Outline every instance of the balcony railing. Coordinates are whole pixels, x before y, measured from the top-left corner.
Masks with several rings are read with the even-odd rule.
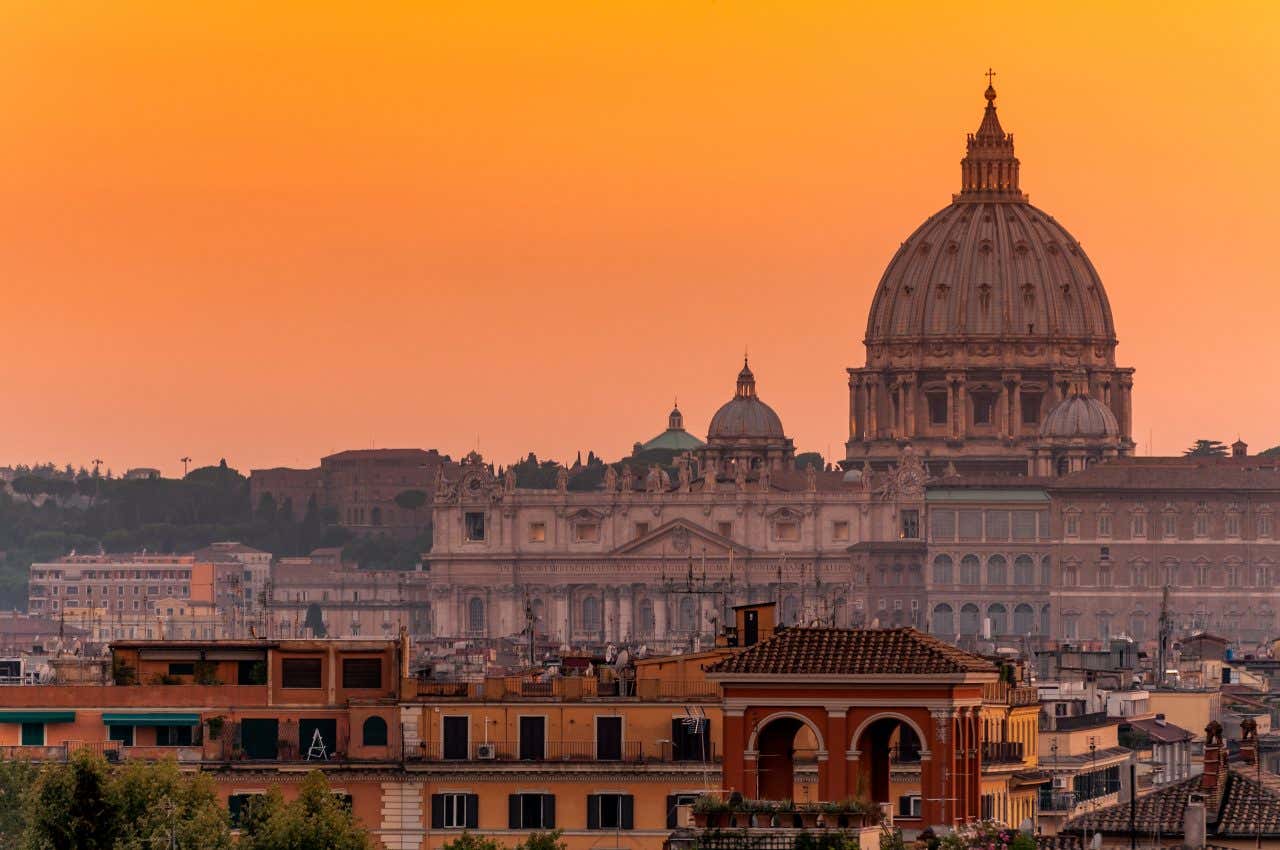
[[[426,700],[471,700],[489,702],[528,700],[555,700],[568,701],[620,699],[642,701],[713,702],[719,700],[719,686],[706,680],[626,679],[595,677],[567,677],[540,679],[517,676],[506,676],[474,681],[422,678],[406,681],[405,697]]]
[[[1108,716],[1105,711],[1071,716],[1047,716],[1042,713],[1041,717],[1042,725],[1042,731],[1071,731],[1105,725],[1108,721]]]
[[[1035,705],[1039,703],[1038,689],[1031,685],[1012,685],[1006,682],[994,682],[983,684],[983,697],[987,702],[1003,703],[1013,706]]]
[[[466,758],[461,758],[454,752],[449,752],[438,742],[423,741],[417,747],[405,747],[406,761],[436,762],[440,761],[477,762],[487,761],[508,762],[640,762],[644,760],[643,745],[638,741],[624,741],[612,753],[598,746],[595,741],[547,741],[539,748],[510,741],[472,742],[466,750]]]
[[[982,742],[982,762],[990,764],[1006,764],[1022,762],[1024,757],[1024,742]]]
[[[1042,788],[1039,795],[1038,807],[1041,812],[1066,813],[1073,809],[1075,802],[1074,794],[1068,792]]]

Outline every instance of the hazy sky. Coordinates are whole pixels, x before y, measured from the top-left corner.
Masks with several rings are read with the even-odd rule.
[[[308,464],[337,448],[422,446],[459,454],[476,446],[499,463],[528,451],[565,458],[581,447],[615,457],[661,430],[676,394],[695,433],[729,395],[746,346],[764,399],[777,408],[798,449],[840,452],[847,435],[846,367],[860,364],[869,296],[898,244],[957,190],[965,135],[979,126],[987,65],[995,66],[1001,121],[1015,135],[1025,191],[1077,236],[1103,276],[1117,320],[1120,364],[1134,366],[1138,452],[1174,453],[1199,436],[1280,444],[1277,271],[1280,4],[890,3],[813,2],[211,3],[9,0],[0,9],[0,277],[4,284],[0,464],[47,460],[182,470],[178,457],[249,467]]]

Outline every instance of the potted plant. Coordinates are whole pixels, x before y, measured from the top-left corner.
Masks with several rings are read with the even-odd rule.
[[[715,828],[719,826],[723,815],[730,810],[729,804],[720,798],[710,795],[701,795],[694,801],[692,809],[695,825],[700,828]]]
[[[808,803],[796,808],[800,818],[802,828],[807,830],[816,828],[820,825],[819,820],[823,810],[819,804],[813,803]]]
[[[207,722],[208,726],[208,736],[210,741],[215,741],[220,740],[225,723],[225,717],[219,715],[208,718]]]

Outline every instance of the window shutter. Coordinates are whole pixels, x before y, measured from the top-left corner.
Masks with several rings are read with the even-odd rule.
[[[671,722],[671,742],[672,752],[671,757],[673,761],[679,761],[684,759],[686,750],[685,739],[685,726],[681,718],[673,718]]]
[[[587,829],[600,829],[600,819],[599,815],[600,809],[599,795],[588,795],[587,796]]]
[[[542,798],[543,821],[542,826],[543,829],[552,829],[556,827],[555,814],[555,796],[551,794],[544,794]]]
[[[621,813],[621,828],[630,830],[634,828],[634,797],[628,794],[626,795],[621,795],[620,803]]]
[[[522,825],[521,822],[521,795],[512,793],[509,797],[509,829],[520,829]]]
[[[679,797],[675,795],[668,795],[666,799],[667,805],[666,829],[677,829],[677,808],[679,804]]]
[[[466,794],[466,815],[465,820],[466,828],[471,829],[476,829],[478,825],[478,794]]]
[[[444,816],[444,796],[436,793],[431,796],[431,824],[433,829],[442,829]]]

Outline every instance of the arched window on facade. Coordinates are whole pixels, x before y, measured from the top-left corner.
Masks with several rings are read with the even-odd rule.
[[[785,598],[782,610],[783,624],[789,626],[794,625],[798,622],[799,614],[799,602],[796,596],[790,595]]]
[[[1035,569],[1033,560],[1030,556],[1024,554],[1016,557],[1014,562],[1013,575],[1013,584],[1021,586],[1028,586],[1035,583]]]
[[[468,631],[472,633],[483,633],[485,630],[485,610],[484,601],[478,597],[473,597],[468,601],[467,622]]]
[[[970,554],[963,557],[960,564],[960,584],[972,586],[978,586],[981,582],[981,571],[980,562],[977,556]]]
[[[601,629],[601,611],[600,602],[598,598],[594,596],[587,596],[582,603],[582,629],[588,632],[599,632]]]
[[[966,603],[961,607],[959,621],[959,633],[963,635],[978,635],[980,627],[980,612],[978,606],[972,603]]]
[[[943,603],[935,606],[933,612],[931,633],[941,637],[955,636],[955,626],[953,609],[950,605]]]
[[[696,604],[693,598],[689,596],[685,596],[680,600],[679,607],[679,622],[680,630],[686,632],[691,632],[695,631],[697,626],[696,609]]]
[[[1096,635],[1099,640],[1106,641],[1112,637],[1112,615],[1107,612],[1099,612],[1096,617],[1097,622],[1096,629]]]
[[[1046,604],[1041,608],[1040,619],[1040,635],[1047,637],[1051,636],[1051,610],[1050,605]]]
[[[1013,617],[1013,632],[1018,635],[1023,636],[1033,633],[1035,629],[1035,612],[1031,605],[1025,603],[1021,603],[1015,606]]]
[[[953,579],[953,561],[951,557],[945,554],[941,554],[935,557],[933,564],[933,583],[936,585],[948,585],[952,583]]]
[[[1052,561],[1050,555],[1044,555],[1041,560],[1041,583],[1047,588],[1052,586],[1053,582],[1053,576]]]
[[[993,555],[988,559],[987,572],[988,585],[1003,585],[1007,583],[1007,561],[1003,555]]]
[[[999,603],[994,603],[989,606],[987,612],[987,616],[990,621],[990,628],[992,636],[1002,635],[1007,633],[1007,611],[1004,605]]]
[[[639,635],[643,637],[651,637],[655,636],[655,623],[654,604],[651,600],[646,598],[640,601],[638,619],[639,619]]]
[[[382,717],[372,716],[365,720],[362,727],[362,745],[367,746],[385,746],[388,742],[388,727],[386,722]]]
[[[1147,613],[1140,611],[1134,611],[1129,615],[1128,633],[1130,637],[1139,642],[1145,640],[1146,634]]]

